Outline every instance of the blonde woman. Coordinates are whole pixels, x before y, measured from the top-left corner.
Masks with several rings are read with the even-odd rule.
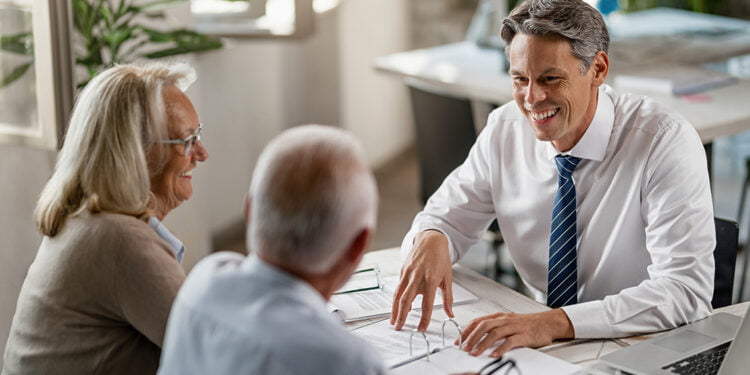
[[[36,222],[44,237],[22,287],[4,356],[4,374],[47,373],[65,374],[114,373],[144,374],[156,372],[168,314],[175,296],[185,277],[180,262],[183,246],[160,222],[173,209],[192,196],[192,170],[209,156],[200,141],[202,126],[192,104],[183,91],[193,79],[194,71],[186,65],[155,64],[141,67],[126,65],[114,67],[100,74],[91,81],[78,98],[54,173],[41,194],[35,213]]]

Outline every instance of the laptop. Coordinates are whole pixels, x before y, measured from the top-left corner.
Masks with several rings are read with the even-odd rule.
[[[626,373],[641,375],[652,374],[710,374],[729,375],[750,373],[750,308],[743,319],[729,313],[717,313],[708,317],[631,346],[623,348],[599,358],[606,364]]]

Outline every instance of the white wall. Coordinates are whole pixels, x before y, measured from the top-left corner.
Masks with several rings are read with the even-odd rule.
[[[244,195],[250,180],[252,167],[263,145],[284,127],[284,109],[282,97],[283,75],[281,70],[284,47],[275,42],[232,42],[225,50],[199,55],[194,59],[199,81],[188,92],[193,99],[206,130],[202,141],[209,151],[209,160],[202,164],[194,176],[196,197],[204,217],[206,228],[211,232],[227,227],[237,218],[241,218]]]
[[[410,145],[412,141],[412,123],[409,100],[406,89],[399,79],[374,71],[372,64],[375,58],[391,53],[408,50],[410,37],[408,16],[409,16],[408,2],[400,0],[349,0],[342,3],[338,20],[341,31],[338,36],[341,50],[341,125],[350,130],[363,141],[366,153],[371,166],[379,166]]]
[[[41,238],[35,228],[33,220],[33,211],[39,194],[52,171],[55,157],[53,152],[30,148],[2,145],[0,149],[0,207],[0,348],[3,352],[19,292],[27,271],[34,257]],[[2,358],[0,354],[0,369],[2,366]]]
[[[198,167],[195,174],[196,195],[192,202],[199,206],[204,226],[212,233],[232,227],[242,220],[242,203],[257,156],[269,139],[286,128],[306,123],[319,123],[340,126],[353,132],[363,142],[370,166],[377,167],[408,147],[413,142],[410,105],[406,89],[398,79],[375,71],[371,64],[376,57],[408,49],[408,3],[401,0],[349,0],[328,12],[317,15],[314,35],[303,40],[262,41],[249,39],[231,39],[223,50],[199,55],[194,59],[199,79],[189,92],[206,127],[204,142],[209,152],[209,160]],[[181,235],[178,225],[174,232]]]

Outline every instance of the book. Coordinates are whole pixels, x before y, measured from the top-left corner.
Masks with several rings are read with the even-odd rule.
[[[382,279],[380,288],[347,293],[334,294],[331,298],[328,304],[329,311],[337,315],[339,319],[346,323],[373,318],[383,317],[387,317],[391,314],[392,306],[393,296],[399,280],[398,276],[391,276]],[[475,295],[454,281],[452,285],[453,297],[453,305],[459,305],[474,302],[478,300]],[[412,304],[412,310],[421,310],[422,296],[419,294]],[[442,307],[442,292],[438,289],[435,298],[434,307]]]
[[[663,65],[642,68],[636,72],[617,74],[614,78],[614,85],[618,90],[673,95],[689,95],[736,83],[736,78],[726,74],[694,66],[674,65],[667,66]]]

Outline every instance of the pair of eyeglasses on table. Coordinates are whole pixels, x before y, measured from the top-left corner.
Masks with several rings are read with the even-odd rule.
[[[514,360],[500,357],[482,367],[475,375],[511,375],[522,375]],[[415,334],[420,334],[425,342],[426,346],[426,351],[424,357],[428,363],[430,360],[430,344],[425,333],[416,329],[413,329],[410,335],[409,346],[409,352],[410,356],[413,355],[412,344],[413,338]],[[453,318],[448,318],[443,321],[442,326],[442,341],[444,346],[446,336],[445,329],[446,323],[451,323],[455,326],[458,333],[458,345],[460,348],[462,341],[462,332],[461,327]],[[434,350],[438,351],[439,349]]]
[[[201,140],[203,125],[201,122],[195,132],[191,135],[185,138],[179,139],[172,139],[156,141],[156,143],[169,144],[183,144],[183,156],[187,156],[193,148],[196,143]]]
[[[482,368],[478,373],[478,375],[507,374],[515,374],[522,375],[514,360],[510,359],[504,359],[502,356],[489,363]],[[515,372],[511,372],[512,369]]]

